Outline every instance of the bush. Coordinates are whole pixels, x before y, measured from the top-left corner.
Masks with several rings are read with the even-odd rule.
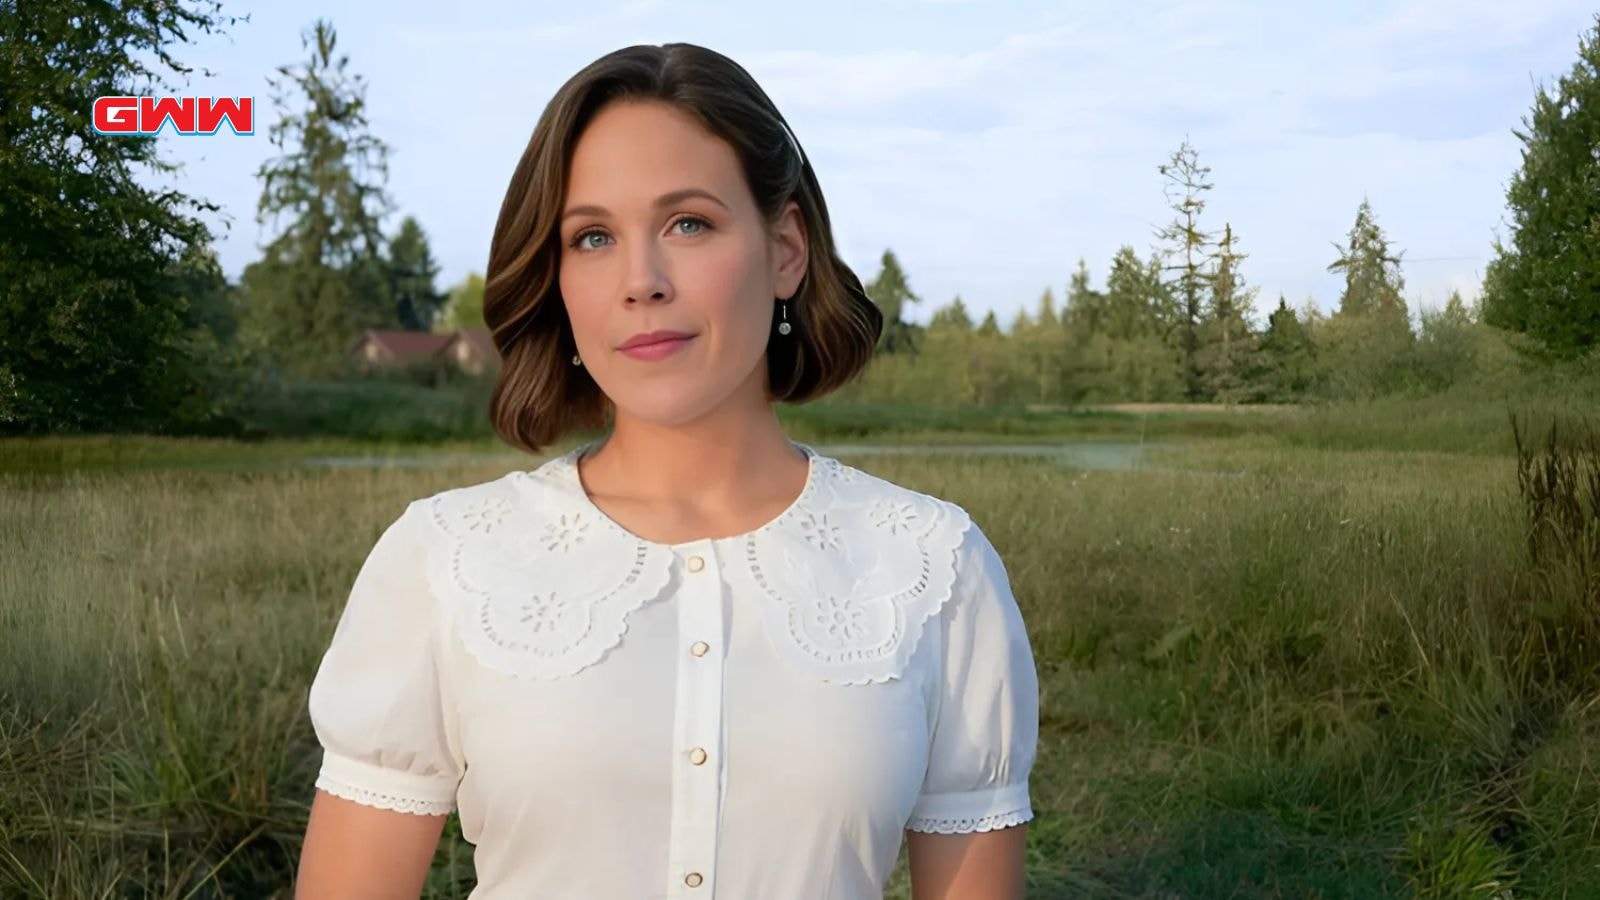
[[[428,387],[383,379],[348,381],[330,380],[284,380],[255,393],[241,416],[241,436],[307,437],[318,436],[413,441],[487,437],[494,435],[488,421],[489,384],[482,382],[465,382],[439,387]]]

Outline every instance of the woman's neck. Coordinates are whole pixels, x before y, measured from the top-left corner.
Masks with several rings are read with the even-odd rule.
[[[808,460],[793,445],[769,405],[767,415],[709,418],[688,426],[666,427],[620,417],[609,435],[579,462],[580,481],[597,506],[641,536],[666,542],[742,533],[761,525],[788,506],[803,489],[809,469]]]

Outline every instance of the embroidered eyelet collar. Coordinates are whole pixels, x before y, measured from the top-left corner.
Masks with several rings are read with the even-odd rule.
[[[625,639],[630,614],[647,603],[664,598],[682,547],[640,539],[603,513],[584,492],[576,464],[595,444],[589,443],[547,461],[534,470],[514,472],[494,481],[441,492],[420,503],[440,539],[429,544],[429,585],[448,607],[463,642],[480,662],[500,672],[532,680],[569,677],[598,662]],[[827,682],[862,685],[898,677],[915,650],[925,624],[952,595],[957,552],[971,523],[968,514],[955,504],[893,484],[795,442],[809,460],[808,480],[795,502],[766,524],[740,535],[708,539],[716,546],[737,607],[746,600],[759,611],[769,638],[783,659]]]

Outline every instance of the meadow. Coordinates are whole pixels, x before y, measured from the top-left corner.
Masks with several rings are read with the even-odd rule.
[[[786,415],[791,434],[866,470],[965,505],[1002,553],[1029,629],[1040,674],[1042,715],[1029,854],[1029,898],[1600,897],[1600,476],[1600,448],[1565,439],[1544,448],[1550,421],[1580,421],[1569,408],[1465,404],[1447,398],[1284,410],[1017,409],[970,411],[806,407]],[[4,897],[286,898],[319,755],[304,708],[305,692],[358,565],[386,522],[411,498],[534,464],[490,443],[49,438],[0,443],[0,896]],[[426,895],[464,898],[471,885],[470,851],[451,820]],[[1053,453],[960,453],[965,445],[1132,447],[1124,463],[1087,467]],[[1509,418],[1528,412],[1520,455]],[[901,869],[888,896],[908,898]]]

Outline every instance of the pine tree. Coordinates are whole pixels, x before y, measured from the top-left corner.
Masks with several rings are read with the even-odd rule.
[[[1330,272],[1343,272],[1345,279],[1337,312],[1317,329],[1319,378],[1328,395],[1343,399],[1374,399],[1412,386],[1414,338],[1402,292],[1404,287],[1399,254],[1394,251],[1375,220],[1369,202],[1362,201],[1345,246],[1336,245],[1340,257],[1327,267]]]
[[[1010,337],[1021,337],[1034,328],[1035,322],[1026,308],[1019,308],[1013,318],[1007,333]]]
[[[1278,402],[1299,400],[1309,389],[1311,382],[1313,345],[1309,334],[1301,319],[1280,294],[1279,304],[1269,317],[1266,329],[1261,338],[1259,379],[1262,399]]]
[[[935,310],[928,326],[923,347],[918,356],[929,361],[921,367],[923,388],[918,397],[929,402],[946,402],[958,405],[971,404],[977,401],[979,377],[975,364],[973,321],[959,293],[947,304]]]
[[[1496,240],[1495,255],[1486,272],[1482,313],[1487,324],[1531,335],[1556,356],[1574,357],[1600,347],[1600,154],[1595,149],[1600,146],[1600,18],[1597,14],[1595,27],[1580,40],[1578,60],[1553,90],[1538,88],[1531,113],[1523,118],[1523,129],[1514,132],[1523,145],[1521,169],[1513,175],[1506,193],[1511,216],[1509,245]]]
[[[1003,334],[997,320],[995,312],[991,309],[986,313],[977,330],[977,334],[987,338],[999,337]]]
[[[336,33],[329,22],[319,21],[302,35],[309,57],[301,66],[281,66],[273,85],[281,117],[271,130],[271,141],[280,154],[260,167],[263,189],[258,211],[263,225],[290,220],[267,245],[264,258],[245,270],[249,332],[254,344],[295,372],[314,373],[336,368],[343,353],[363,328],[397,325],[381,254],[383,238],[379,222],[389,205],[385,192],[387,146],[367,131],[363,79],[348,72],[348,57],[336,54]]]
[[[1077,269],[1070,278],[1062,320],[1066,327],[1075,333],[1076,340],[1083,341],[1091,335],[1102,332],[1106,325],[1105,294],[1090,287],[1090,274],[1085,260],[1080,257]]]
[[[431,329],[445,299],[435,286],[438,267],[432,256],[426,235],[413,217],[407,216],[389,243],[388,263],[389,291],[395,303],[395,315],[402,329],[421,331]]]
[[[1197,359],[1206,393],[1212,398],[1223,403],[1237,403],[1245,399],[1245,380],[1254,367],[1255,339],[1248,324],[1257,290],[1244,285],[1239,265],[1247,256],[1238,251],[1231,224],[1226,224],[1215,255],[1210,294],[1201,328],[1199,353]]]
[[[935,312],[931,319],[929,327],[930,331],[937,329],[961,332],[969,332],[973,330],[973,323],[962,299],[958,293],[949,305],[941,308]]]
[[[1057,312],[1055,298],[1052,290],[1047,287],[1039,299],[1039,309],[1034,321],[1040,329],[1049,329],[1053,333],[1060,330],[1061,320]]]
[[[866,288],[866,292],[882,313],[884,324],[878,345],[879,349],[888,354],[916,352],[921,328],[902,319],[906,304],[920,302],[920,298],[910,288],[908,278],[893,251],[886,249],[882,257],[880,272]]]
[[[1124,244],[1114,256],[1107,276],[1104,305],[1106,334],[1114,339],[1124,340],[1147,336],[1165,337],[1172,324],[1166,287],[1162,284],[1159,260],[1144,261],[1139,258],[1133,247]]]
[[[1400,254],[1395,253],[1374,216],[1369,202],[1363,198],[1345,246],[1335,245],[1340,257],[1327,267],[1329,272],[1344,272],[1345,280],[1338,311],[1341,316],[1378,316],[1409,329],[1407,309],[1403,297],[1404,282],[1400,267]]]
[[[1156,234],[1166,245],[1167,255],[1176,261],[1166,270],[1176,273],[1171,285],[1179,306],[1176,333],[1183,363],[1185,393],[1190,400],[1198,400],[1204,391],[1198,359],[1200,322],[1205,299],[1210,290],[1212,277],[1205,264],[1214,236],[1199,227],[1199,218],[1206,205],[1204,194],[1214,186],[1207,179],[1211,168],[1199,165],[1197,152],[1186,139],[1166,163],[1157,169],[1169,182],[1164,187],[1169,204],[1175,215],[1174,221]]]
[[[1474,315],[1457,290],[1452,290],[1444,305],[1437,310],[1419,309],[1419,326],[1413,362],[1416,377],[1429,389],[1437,391],[1445,390],[1479,371],[1479,351],[1478,330]]]

